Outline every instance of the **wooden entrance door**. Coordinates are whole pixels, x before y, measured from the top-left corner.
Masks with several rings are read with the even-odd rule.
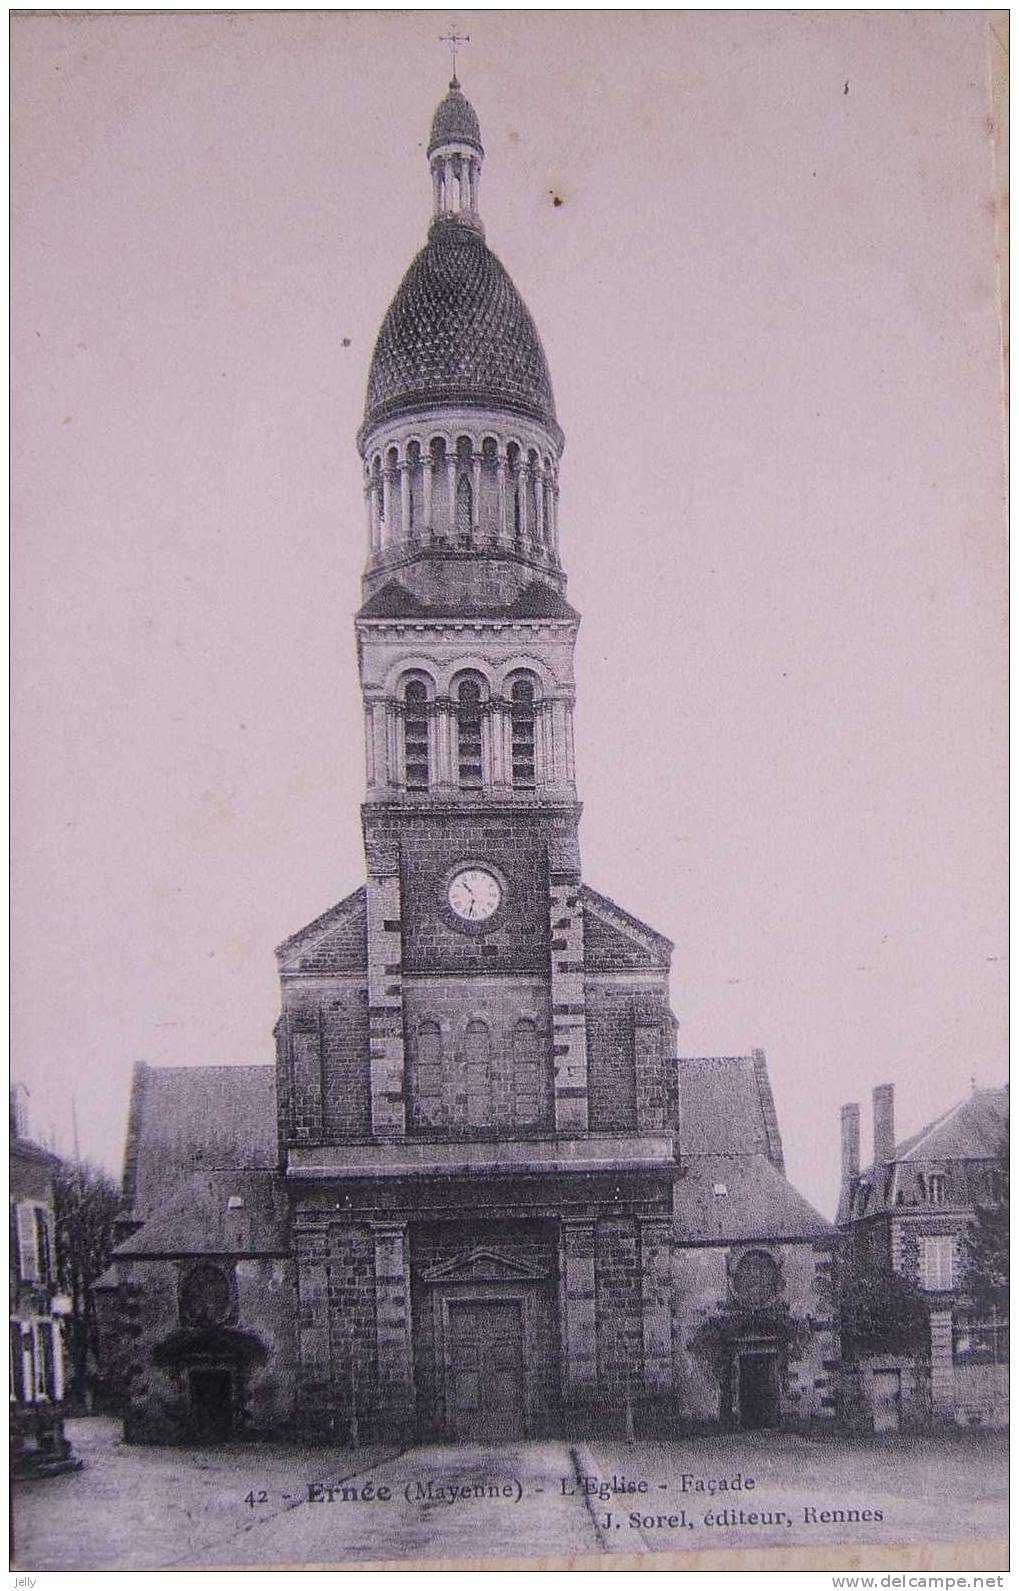
[[[229,1441],[233,1433],[233,1378],[229,1369],[217,1368],[192,1368],[189,1376],[192,1416],[195,1435],[199,1441],[218,1443]]]
[[[739,1360],[739,1422],[742,1429],[767,1429],[779,1426],[778,1366],[776,1353],[766,1351],[758,1353],[742,1353]]]
[[[520,1300],[476,1300],[450,1301],[448,1308],[447,1361],[447,1419],[451,1435],[467,1440],[494,1440],[519,1437],[524,1431],[524,1382],[522,1305]]]

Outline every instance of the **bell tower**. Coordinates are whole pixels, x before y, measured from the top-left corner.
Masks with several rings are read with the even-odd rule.
[[[367,864],[373,1130],[383,1137],[423,1131],[485,1136],[502,1129],[582,1131],[588,1126],[583,1022],[564,1035],[553,1031],[553,1006],[582,1008],[582,925],[573,744],[574,652],[579,616],[567,601],[559,547],[558,474],[563,444],[545,355],[533,320],[505,269],[486,244],[478,206],[483,147],[478,119],[455,77],[434,115],[428,147],[434,209],[426,243],[409,268],[384,318],[372,359],[359,446],[364,469],[368,554],[356,630],[365,715],[366,793],[362,814]],[[512,1045],[514,1010],[537,1050],[533,1075],[507,1092],[475,1050]]]

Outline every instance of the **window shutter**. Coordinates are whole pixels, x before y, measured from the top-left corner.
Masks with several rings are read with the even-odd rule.
[[[18,1204],[17,1209],[18,1242],[21,1279],[25,1281],[38,1281],[40,1273],[36,1234],[35,1211],[33,1206],[28,1204]]]
[[[35,1206],[35,1219],[36,1245],[40,1278],[48,1283],[54,1279],[51,1219],[50,1213],[45,1207]]]

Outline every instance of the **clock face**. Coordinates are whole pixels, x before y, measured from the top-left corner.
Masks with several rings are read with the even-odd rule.
[[[452,911],[465,922],[482,922],[493,916],[501,903],[502,889],[496,877],[486,869],[478,867],[466,867],[455,874],[448,886],[447,898]]]

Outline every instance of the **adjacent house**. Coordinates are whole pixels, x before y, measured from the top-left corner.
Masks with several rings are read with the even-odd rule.
[[[917,1352],[866,1352],[847,1373],[847,1388],[857,1393],[858,1405],[875,1429],[896,1429],[903,1423],[941,1417],[966,1425],[1007,1425],[1008,1363],[1008,1317],[1000,1302],[999,1260],[1004,1263],[1007,1187],[1008,1088],[978,1089],[905,1141],[895,1143],[893,1086],[886,1084],[873,1090],[874,1163],[861,1172],[859,1106],[848,1103],[842,1110],[842,1176],[838,1223],[842,1260],[849,1276],[866,1277],[892,1272],[921,1294],[929,1317],[925,1340]]]
[[[23,1135],[12,1094],[10,1158],[10,1235],[9,1258],[10,1298],[10,1346],[11,1462],[14,1473],[45,1474],[75,1466],[64,1431],[64,1354],[62,1320],[69,1306],[57,1286],[53,1176],[59,1158]]]

